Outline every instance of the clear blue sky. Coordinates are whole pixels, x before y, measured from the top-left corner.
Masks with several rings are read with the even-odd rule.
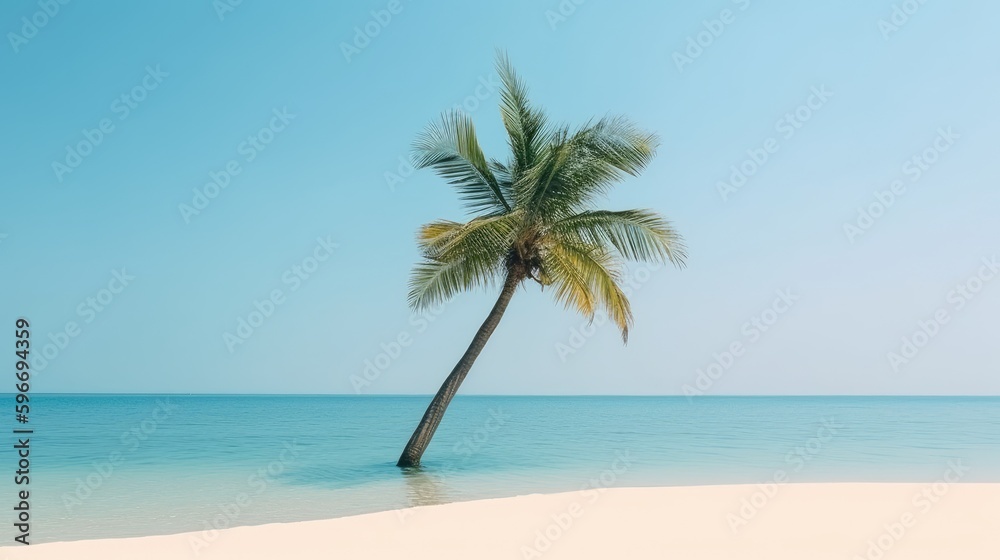
[[[520,293],[462,390],[471,394],[681,394],[686,386],[711,394],[998,394],[1000,279],[978,279],[982,259],[998,254],[1000,40],[995,32],[1000,6],[990,1],[896,3],[914,12],[893,14],[893,1],[805,2],[583,2],[564,18],[558,1],[462,2],[243,2],[220,17],[216,2],[181,2],[71,2],[49,17],[35,1],[4,2],[0,10],[2,89],[0,259],[3,263],[0,320],[9,325],[21,314],[32,320],[38,356],[51,336],[50,361],[36,363],[35,390],[55,392],[192,392],[353,393],[368,360],[389,366],[358,389],[364,393],[433,393],[458,358],[495,298],[487,292],[463,295],[429,320],[412,318],[405,299],[408,270],[417,257],[412,234],[426,220],[463,217],[455,193],[430,172],[417,172],[390,188],[387,179],[424,125],[455,104],[466,102],[487,152],[502,157],[505,146],[492,81],[494,50],[503,47],[554,119],[578,123],[608,113],[623,113],[663,137],[660,153],[646,174],[623,184],[607,201],[608,208],[652,207],[669,216],[688,239],[691,255],[687,270],[637,271],[636,326],[627,348],[608,324],[577,338],[569,333],[583,322],[532,288]],[[224,341],[276,289],[281,302],[241,345]],[[768,158],[738,189],[721,186],[748,157]],[[194,194],[228,168],[239,173],[210,201]],[[917,337],[916,355],[902,343],[938,312],[948,323]],[[407,342],[394,359],[376,357],[402,334]],[[892,191],[901,191],[882,213],[874,191]],[[338,245],[322,263],[308,258],[327,255],[318,237]],[[874,204],[878,217],[867,223],[857,210]],[[714,379],[696,377],[715,362]]]

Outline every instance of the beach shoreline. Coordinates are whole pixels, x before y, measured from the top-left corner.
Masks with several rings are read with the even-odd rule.
[[[325,520],[238,527],[223,530],[132,538],[75,541],[0,548],[0,555],[8,559],[149,560],[185,559],[230,560],[368,558],[500,559],[677,558],[713,560],[744,558],[777,560],[878,559],[883,558],[925,560],[953,557],[969,560],[1000,558],[1000,519],[993,505],[1000,502],[1000,484],[951,482],[944,480],[933,483],[820,483],[594,489],[555,494],[538,494],[410,508]]]

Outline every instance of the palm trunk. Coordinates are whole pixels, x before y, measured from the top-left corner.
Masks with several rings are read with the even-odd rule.
[[[521,279],[516,273],[510,272],[506,279],[499,297],[487,318],[479,329],[468,348],[434,397],[403,451],[397,463],[398,467],[419,467],[420,460],[440,423],[448,406],[490,337],[498,325]]]

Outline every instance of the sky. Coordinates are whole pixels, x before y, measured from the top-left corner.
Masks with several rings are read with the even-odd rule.
[[[601,205],[611,209],[652,208],[667,216],[686,238],[691,256],[684,270],[633,265],[628,274],[636,322],[626,347],[612,325],[573,315],[533,285],[520,290],[463,387],[466,394],[635,394],[640,395],[845,394],[1000,394],[998,232],[1000,37],[994,32],[1000,4],[984,1],[853,0],[844,2],[517,0],[499,3],[376,1],[282,3],[227,0],[173,3],[18,1],[0,5],[3,134],[0,138],[0,263],[0,320],[11,326],[21,316],[31,324],[34,392],[427,394],[437,391],[498,295],[487,291],[466,293],[437,309],[415,316],[406,302],[408,272],[418,258],[413,235],[423,222],[466,217],[454,191],[430,171],[412,171],[406,164],[413,140],[426,124],[458,105],[474,118],[486,154],[505,158],[506,142],[497,107],[496,49],[504,49],[552,120],[577,124],[608,114],[624,114],[662,139],[657,157],[642,176],[624,181]]]

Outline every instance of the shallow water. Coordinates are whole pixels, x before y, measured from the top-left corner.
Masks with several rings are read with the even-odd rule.
[[[31,489],[33,542],[145,535],[207,530],[213,527],[307,520],[462,500],[581,489],[586,487],[752,483],[771,481],[782,472],[790,482],[865,481],[928,482],[941,478],[951,461],[960,460],[970,469],[962,482],[1000,482],[1000,398],[848,397],[706,397],[693,401],[679,397],[456,397],[419,471],[402,472],[393,465],[430,397],[40,395],[32,398]],[[5,448],[2,461],[15,471],[17,461],[10,445]],[[14,503],[13,477],[5,477],[4,495]]]

